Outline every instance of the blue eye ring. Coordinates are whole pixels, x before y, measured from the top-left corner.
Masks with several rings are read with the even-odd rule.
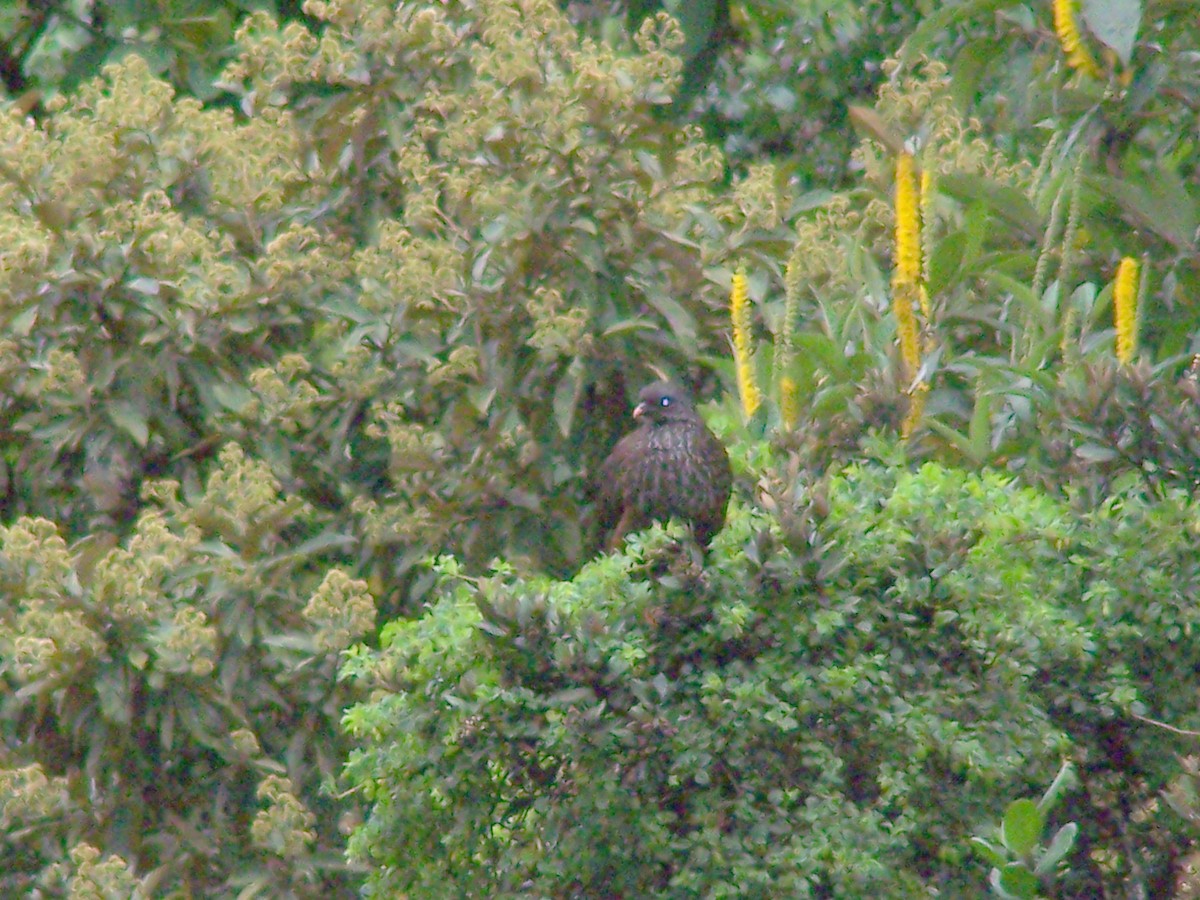
[[[663,407],[668,407],[671,402],[671,397],[663,396],[660,401],[660,405]]]

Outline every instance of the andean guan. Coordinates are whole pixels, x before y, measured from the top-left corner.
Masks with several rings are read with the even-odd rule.
[[[665,522],[673,517],[689,524],[697,543],[705,549],[714,535],[723,527],[732,485],[732,474],[726,449],[702,421],[686,391],[671,382],[655,382],[642,389],[633,415],[639,426],[619,441],[599,471],[597,483],[596,522],[606,551],[616,550],[628,534],[645,528],[655,521]]]

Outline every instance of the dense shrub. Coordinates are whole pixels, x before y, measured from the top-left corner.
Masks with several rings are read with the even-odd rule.
[[[0,854],[0,887],[7,896],[25,895],[36,886],[53,894],[69,852],[78,875],[78,841],[120,855],[152,895],[182,889],[209,894],[253,886],[271,895],[349,887],[338,828],[351,806],[321,790],[337,776],[345,750],[337,722],[350,694],[334,682],[338,651],[375,628],[375,605],[365,583],[319,563],[329,541],[312,532],[313,510],[299,498],[285,495],[265,467],[229,444],[202,492],[186,500],[175,482],[156,482],[130,537],[117,547],[102,534],[68,546],[48,520],[23,518],[0,532],[0,657],[6,689],[0,707],[4,728],[0,754],[0,818],[7,836]]]
[[[3,894],[55,893],[78,880],[135,879],[148,892],[222,893],[253,885],[269,893],[348,889],[337,821],[350,808],[319,789],[336,775],[342,754],[336,722],[347,695],[333,681],[338,648],[374,628],[375,601],[347,563],[351,536],[323,502],[319,448],[344,423],[345,407],[371,385],[362,351],[331,340],[313,354],[314,334],[331,334],[332,305],[349,269],[345,244],[304,221],[329,193],[327,179],[300,166],[292,117],[278,110],[249,120],[180,100],[135,56],[55,106],[44,127],[9,114],[0,119],[5,175],[0,188],[0,423],[3,529],[0,535],[0,779],[4,786]]]
[[[189,31],[145,32],[140,11],[116,1],[89,5],[105,20],[87,31],[93,50],[56,67],[84,23],[48,18],[51,3],[0,11],[0,26],[46,27],[37,66],[2,74],[56,83],[40,107],[32,90],[0,118],[0,821],[0,893],[350,893],[372,860],[407,865],[381,835],[416,843],[411,864],[453,865],[462,885],[650,888],[765,891],[764,879],[812,893],[937,887],[970,894],[982,883],[960,840],[1022,792],[1040,792],[1064,752],[1080,774],[1059,808],[1082,825],[1065,891],[1165,894],[1193,837],[1163,802],[1191,816],[1195,765],[1170,755],[1193,722],[1192,608],[1197,388],[1180,373],[1194,344],[1197,211],[1195,23],[1165,0],[1111,7],[1104,37],[1127,36],[1098,73],[1078,71],[1044,19],[995,15],[991,4],[956,4],[917,25],[871,107],[851,114],[869,138],[840,160],[853,137],[837,128],[809,158],[776,166],[753,156],[846,114],[823,97],[860,95],[879,53],[911,21],[912,5],[808,3],[808,20],[706,2],[712,42],[738,35],[715,81],[737,90],[695,97],[735,160],[677,121],[707,26],[689,14],[681,27],[633,3],[636,34],[619,35],[619,4],[604,8],[601,42],[545,0],[420,3],[308,0],[303,20],[281,25],[255,3],[230,47],[220,41],[241,8],[200,0],[187,9],[227,11]],[[735,265],[747,265],[754,370],[769,400],[745,425],[734,392],[709,410],[727,435],[778,436],[744,453],[755,460],[792,450],[786,466],[745,465],[734,522],[702,572],[656,537],[627,560],[588,561],[586,480],[626,423],[630,385],[661,369],[709,395],[727,375],[725,292]],[[896,365],[897,154],[929,176],[909,230],[929,308],[921,308],[920,366]],[[799,507],[791,485],[872,455],[871,431],[909,433],[908,458],[1000,465],[1067,503],[941,470],[859,469]],[[341,855],[362,801],[334,783],[350,744],[335,722],[364,684],[420,726],[394,751],[395,723],[365,705],[350,718],[365,749],[352,770],[379,807],[350,870]],[[1142,254],[1140,355],[1112,363],[1112,268]],[[449,553],[432,612],[390,626],[384,651],[356,650],[353,684],[335,680],[337,652],[384,620],[424,613],[437,576],[422,561]],[[629,832],[641,835],[639,864],[619,873],[592,849]],[[397,831],[390,798],[406,796],[428,817]],[[793,196],[792,183],[837,173],[842,190]],[[459,713],[413,701],[454,681]],[[454,657],[407,656],[426,634]],[[380,870],[377,886],[425,877],[406,868]],[[455,807],[457,777],[482,793]],[[886,7],[882,30],[853,30]],[[594,813],[572,833],[562,812]],[[220,107],[174,93],[185,82]],[[795,71],[812,34],[817,60]],[[478,581],[496,557],[514,566]]]
[[[366,1],[314,9],[330,19],[319,39],[296,24],[281,28],[261,13],[247,20],[225,84],[241,98],[241,116],[179,100],[134,57],[56,106],[45,127],[6,117],[2,144],[16,167],[0,190],[6,264],[0,279],[0,361],[8,514],[43,514],[77,535],[100,520],[128,524],[137,508],[137,485],[148,473],[195,483],[216,446],[234,438],[319,506],[354,520],[377,576],[390,583],[426,552],[453,549],[484,563],[499,551],[565,570],[583,553],[581,475],[606,451],[627,416],[625,381],[651,377],[650,364],[699,381],[721,341],[727,256],[752,213],[758,230],[780,225],[775,194],[761,182],[717,196],[724,177],[723,159],[694,132],[656,117],[679,77],[678,31],[665,17],[647,20],[633,48],[582,41],[550,3],[391,7]]]
[[[1116,776],[1135,779],[1141,801],[1165,784],[1173,758],[1170,737],[1132,717],[1145,708],[1182,725],[1197,717],[1171,698],[1188,697],[1199,659],[1189,643],[1166,645],[1164,628],[1191,629],[1198,613],[1163,596],[1163,585],[1200,587],[1196,563],[1180,568],[1197,510],[1178,499],[1150,505],[1129,494],[1087,520],[992,473],[977,477],[928,465],[915,474],[877,466],[855,467],[817,489],[815,508],[803,505],[804,492],[767,480],[786,526],[748,507],[738,508],[702,571],[657,531],[623,555],[599,559],[568,583],[521,577],[506,569],[474,579],[443,558],[436,601],[421,619],[388,625],[380,652],[357,654],[347,669],[375,694],[346,717],[360,742],[348,771],[374,809],[351,843],[354,856],[374,866],[369,882],[376,897],[411,891],[422,896],[865,896],[910,896],[933,889],[957,896],[977,894],[985,876],[965,852],[966,837],[1001,816],[1006,799],[1049,785],[1062,757],[1080,760],[1090,792],[1074,806],[1089,854],[1072,855],[1063,895],[1094,896],[1134,865],[1170,872],[1163,839],[1183,841],[1171,816],[1132,810],[1107,792]],[[1118,731],[1128,738],[1119,756],[1108,742]]]
[[[1018,397],[1010,397],[997,429],[997,445],[1003,450],[1021,448],[1027,452],[1013,452],[1011,465],[1025,478],[1094,506],[1101,504],[1115,487],[1139,482],[1149,495],[1178,490],[1195,497],[1200,488],[1200,391],[1195,368],[1178,378],[1153,370],[1148,364],[1121,367],[1111,362],[1075,366],[1033,383]]]
[[[333,681],[336,649],[371,629],[377,599],[391,611],[417,608],[426,583],[411,576],[416,561],[451,550],[478,567],[498,553],[566,571],[584,554],[585,474],[627,420],[625,384],[659,367],[699,380],[721,341],[728,234],[774,197],[736,189],[717,198],[725,170],[718,152],[657,116],[678,77],[678,31],[667,18],[650,18],[636,40],[617,46],[581,40],[550,3],[394,4],[309,4],[328,20],[321,35],[256,14],[247,20],[224,85],[241,100],[237,112],[180,98],[136,55],[50,104],[45,120],[0,117],[0,513],[5,524],[0,607],[0,768],[15,800],[5,808],[5,891],[60,883],[111,857],[152,888],[221,893],[243,884],[276,893],[349,889],[337,828],[352,806],[325,793],[345,750],[334,723],[348,694]]]

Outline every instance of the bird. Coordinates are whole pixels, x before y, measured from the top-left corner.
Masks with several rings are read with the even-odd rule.
[[[697,544],[704,550],[724,525],[733,478],[726,449],[700,418],[688,393],[678,384],[660,380],[641,389],[633,415],[638,427],[620,439],[597,473],[595,521],[606,552],[618,549],[628,534],[648,527],[653,522],[675,518],[689,524]]]

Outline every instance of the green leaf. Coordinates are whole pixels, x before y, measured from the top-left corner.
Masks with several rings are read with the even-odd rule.
[[[1084,461],[1094,463],[1109,462],[1119,457],[1118,451],[1110,447],[1103,446],[1093,443],[1086,443],[1076,448],[1074,452],[1077,457]]]
[[[986,277],[989,284],[997,289],[1011,294],[1027,312],[1031,323],[1037,323],[1047,330],[1053,327],[1054,323],[1053,317],[1048,313],[1043,302],[1043,298],[1039,297],[1030,286],[1001,272],[996,271],[987,273]]]
[[[570,434],[574,417],[583,386],[584,366],[577,357],[570,365],[565,375],[556,386],[553,399],[553,407],[555,420],[561,435],[565,437]]]
[[[712,39],[712,33],[717,21],[718,3],[713,0],[666,0],[663,5],[666,10],[677,19],[685,35],[685,42],[681,52],[685,59],[691,59],[704,49]]]
[[[105,720],[127,726],[132,720],[132,696],[129,682],[120,669],[111,669],[102,672],[93,684]]]
[[[1156,233],[1180,249],[1191,250],[1199,219],[1198,204],[1190,193],[1196,188],[1183,180],[1171,167],[1159,165],[1144,174],[1141,180],[1096,175],[1089,179],[1096,188],[1111,198],[1131,218],[1144,227]]]
[[[988,862],[996,866],[1003,865],[1007,859],[1007,855],[999,848],[990,842],[980,837],[971,837],[969,841],[970,846],[982,857]]]
[[[40,310],[38,305],[30,303],[22,310],[11,318],[6,330],[15,335],[23,337],[28,336],[38,319]]]
[[[1082,16],[1088,28],[1096,38],[1116,53],[1123,64],[1129,64],[1142,16],[1142,0],[1084,0],[1082,7]]]
[[[129,289],[137,293],[149,296],[156,296],[159,294],[161,285],[159,280],[151,277],[137,277],[128,282]]]
[[[661,314],[683,346],[695,352],[698,332],[696,321],[689,311],[678,301],[666,294],[658,291],[647,292],[646,301]]]
[[[549,695],[546,699],[547,705],[564,708],[575,707],[587,707],[596,705],[596,693],[591,687],[577,687],[562,690]]]
[[[106,409],[106,413],[111,422],[129,435],[139,447],[145,447],[149,437],[148,419],[145,413],[127,401],[112,401]]]
[[[1001,829],[1002,842],[1011,851],[1022,856],[1031,852],[1036,845],[1044,826],[1044,819],[1035,801],[1023,798],[1010,803],[1006,811]]]
[[[1027,238],[1033,240],[1040,237],[1042,229],[1042,218],[1023,191],[976,176],[956,175],[942,175],[938,180],[938,187],[955,198],[965,201],[981,201],[987,204],[994,212],[1014,226]]]
[[[658,181],[664,179],[664,173],[659,158],[653,154],[642,150],[637,150],[635,155],[643,172],[654,180]]]
[[[897,154],[901,153],[905,150],[903,138],[877,111],[869,107],[851,104],[848,108],[848,116],[850,121],[860,133],[878,142],[891,152]]]
[[[296,560],[319,556],[329,552],[347,549],[354,546],[356,540],[352,535],[336,531],[328,531],[290,548],[285,552],[273,557],[273,562],[277,564],[287,560]]]
[[[968,108],[973,105],[976,95],[983,89],[982,84],[989,73],[993,72],[998,60],[1002,59],[1010,49],[1004,41],[997,41],[993,35],[988,34],[975,40],[968,41],[956,55],[954,67],[954,75],[950,85],[951,94],[958,102],[959,108]],[[919,29],[929,20],[923,19]],[[988,0],[988,5],[994,5],[992,0]]]
[[[985,459],[976,457],[975,447],[970,437],[946,425],[942,422],[934,418],[928,418],[925,424],[933,431],[944,439],[952,447],[965,458],[969,460],[974,465],[980,465]]]
[[[253,399],[253,394],[241,385],[232,382],[212,381],[209,386],[213,397],[222,407],[236,413],[241,413]]]
[[[929,260],[930,274],[928,287],[932,295],[945,291],[951,284],[951,279],[958,275],[964,258],[970,254],[972,250],[970,237],[966,230],[957,230],[935,243]]]
[[[1039,809],[1044,817],[1057,801],[1060,796],[1067,790],[1078,785],[1078,780],[1075,775],[1073,767],[1070,761],[1064,761],[1051,784],[1038,802]]]
[[[1013,862],[1006,865],[1001,869],[998,880],[1000,889],[1005,896],[1033,900],[1038,897],[1039,885],[1037,877],[1028,869],[1020,863]]]
[[[629,319],[622,319],[604,329],[602,333],[602,337],[611,337],[631,332],[649,331],[650,332],[657,330],[657,326],[649,320],[637,318],[631,318]]]
[[[789,216],[825,206],[838,195],[827,189],[822,188],[808,191],[797,196],[789,212]]]
[[[793,345],[797,359],[804,363],[808,372],[821,372],[826,373],[838,379],[848,379],[853,374],[843,349],[826,335],[815,332],[802,332],[794,336]]]
[[[1035,873],[1039,875],[1051,872],[1073,847],[1078,827],[1073,821],[1061,827],[1055,834],[1049,846],[1035,868]]]
[[[905,42],[899,56],[900,64],[906,68],[922,55],[933,51],[945,37],[946,31],[961,23],[982,22],[993,10],[1010,5],[1004,0],[968,0],[964,2],[943,4],[934,7],[931,13],[922,17]]]
[[[987,457],[991,444],[991,425],[992,403],[990,395],[982,393],[977,395],[975,406],[969,425],[968,434],[973,458],[981,463]]]

